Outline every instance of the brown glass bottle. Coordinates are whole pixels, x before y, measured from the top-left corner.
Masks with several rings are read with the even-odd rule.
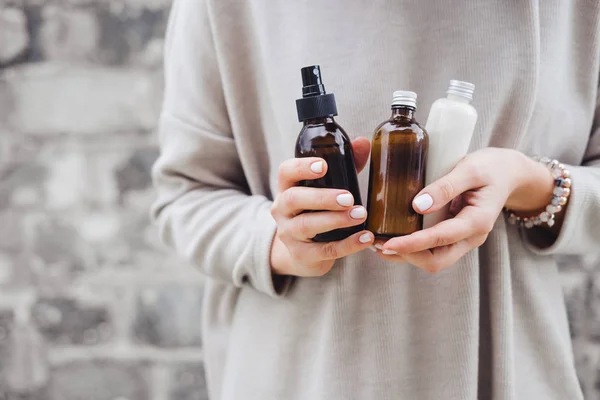
[[[416,93],[399,91],[394,93],[391,118],[378,126],[373,136],[370,166],[368,203],[368,216],[366,229],[372,232],[379,239],[388,239],[393,237],[407,235],[423,228],[423,217],[414,211],[412,204],[413,198],[424,188],[426,159],[428,146],[428,136],[426,132],[414,118],[414,113],[416,109]]]
[[[354,196],[354,205],[362,205],[357,174],[354,161],[354,157],[350,139],[340,126],[331,117],[306,121],[297,139],[295,157],[319,157],[324,159],[328,166],[328,170],[324,177],[314,180],[300,182],[300,185],[317,188],[332,188],[348,190]],[[364,228],[364,223],[352,227],[338,229],[320,234],[314,237],[314,241],[323,242],[340,240],[360,231]]]
[[[302,68],[303,92],[303,98],[297,101],[298,119],[304,124],[296,142],[295,157],[319,157],[324,159],[327,164],[327,172],[324,177],[315,180],[303,181],[299,185],[317,188],[331,188],[348,190],[353,196],[355,205],[362,205],[353,152],[350,139],[343,129],[335,122],[334,117],[337,113],[334,95],[326,93],[321,78],[319,65]],[[318,242],[324,242],[341,240],[364,229],[364,223],[355,226],[333,230],[316,235],[312,240]]]

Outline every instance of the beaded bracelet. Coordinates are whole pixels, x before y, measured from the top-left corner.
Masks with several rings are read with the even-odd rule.
[[[551,227],[555,224],[555,215],[562,211],[568,200],[570,193],[571,181],[569,171],[565,169],[565,166],[556,160],[552,160],[546,157],[533,156],[532,159],[546,165],[555,180],[552,196],[550,202],[542,212],[538,216],[523,217],[516,215],[515,212],[505,208],[504,211],[509,214],[508,221],[511,224],[526,228],[530,228],[544,224]]]

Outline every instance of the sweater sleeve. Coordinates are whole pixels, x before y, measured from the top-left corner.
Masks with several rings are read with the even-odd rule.
[[[592,130],[586,151],[581,165],[570,165],[566,167],[571,173],[572,186],[568,205],[566,209],[562,226],[558,235],[553,234],[541,228],[537,228],[524,233],[527,237],[530,249],[538,254],[547,255],[553,254],[562,255],[580,255],[592,253],[600,253],[600,91],[599,93]]]
[[[274,296],[282,294],[288,285],[288,277],[274,283],[270,267],[270,250],[276,226],[270,214],[271,202],[266,196],[250,194],[229,122],[207,4],[205,0],[176,0],[173,5],[167,29],[165,55],[165,94],[159,125],[160,155],[153,168],[153,180],[158,196],[151,210],[151,216],[158,227],[163,241],[208,276],[237,286],[248,285],[261,292]]]

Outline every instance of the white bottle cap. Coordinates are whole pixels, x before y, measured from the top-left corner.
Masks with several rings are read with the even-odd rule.
[[[395,91],[393,94],[392,106],[406,106],[416,108],[417,93],[410,91]]]
[[[456,80],[451,80],[447,93],[448,94],[452,94],[460,96],[465,98],[472,101],[473,93],[475,88],[474,84],[468,82]]]

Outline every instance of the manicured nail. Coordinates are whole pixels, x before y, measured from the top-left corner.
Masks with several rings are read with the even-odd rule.
[[[344,193],[346,194],[342,194],[338,195],[336,199],[338,204],[342,206],[352,206],[354,201],[353,196],[348,193]]]
[[[322,161],[319,161],[312,163],[310,166],[311,171],[315,173],[322,173],[323,169],[323,163]]]
[[[369,249],[370,250],[374,252],[377,252],[377,250],[374,246],[370,246]]]
[[[350,214],[351,218],[356,219],[361,219],[365,217],[366,215],[366,210],[364,207],[360,206],[359,207],[353,208],[350,212]]]
[[[433,198],[428,194],[422,194],[414,199],[414,204],[417,209],[422,212],[428,210],[433,204]]]
[[[391,250],[385,249],[387,250],[383,250],[382,254],[387,255],[393,255],[397,254],[397,251]]]
[[[375,244],[374,247],[379,250],[383,250],[383,246],[380,244]]]
[[[359,237],[359,241],[362,243],[367,243],[372,240],[371,239],[372,237],[370,233],[364,233]]]

